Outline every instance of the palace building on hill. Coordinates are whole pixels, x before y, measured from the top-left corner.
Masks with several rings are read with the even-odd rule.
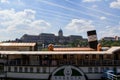
[[[58,32],[58,36],[54,35],[56,34],[48,33],[42,33],[38,35],[34,35],[24,34],[20,39],[16,39],[15,42],[34,42],[48,45],[49,44],[51,43],[56,44],[56,43],[63,44],[72,42],[78,40],[85,41],[83,40],[87,41],[88,40],[81,37],[83,36],[77,35],[64,36],[63,33],[62,29],[61,28]]]

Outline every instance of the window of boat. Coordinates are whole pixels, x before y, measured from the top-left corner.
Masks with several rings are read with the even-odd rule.
[[[9,65],[8,70],[8,72],[11,72],[11,67]]]
[[[74,59],[74,55],[70,55],[70,59]]]
[[[96,73],[100,72],[98,71],[98,67],[95,67],[94,70],[95,74]]]
[[[30,67],[30,72],[33,72],[33,67]]]
[[[43,69],[43,73],[46,73],[46,67],[41,68]]]
[[[105,70],[109,70],[109,67],[106,67]]]
[[[89,55],[86,54],[85,57],[85,59],[89,59]]]
[[[93,72],[93,68],[91,67],[88,68],[88,73],[92,73]]]
[[[52,59],[52,55],[48,55],[49,59]]]
[[[4,57],[3,56],[0,52],[0,58]]]
[[[14,68],[14,72],[17,72],[17,69],[19,68],[15,67]]]
[[[80,54],[81,55],[77,55],[77,59],[82,60],[84,59],[84,55]]]
[[[28,72],[28,68],[26,67],[24,68],[25,72]]]
[[[39,60],[42,60],[42,56],[40,54],[39,56]]]
[[[52,60],[51,64],[52,66],[56,66],[57,65],[57,61],[56,60]]]
[[[0,65],[0,73],[3,73],[4,71],[4,65]]]
[[[106,55],[107,60],[108,59],[111,59],[113,57],[110,55]]]
[[[30,45],[29,50],[32,51],[32,46],[31,47]]]
[[[63,59],[67,59],[67,55],[65,53],[63,56]]]
[[[43,55],[43,59],[46,60],[48,60],[52,58],[52,55]]]
[[[45,55],[44,59],[47,60],[49,59],[49,56],[47,55]]]
[[[36,69],[37,71],[35,72],[39,73],[40,72],[40,68],[38,66]]]
[[[22,72],[22,67],[19,67],[19,72]]]
[[[94,53],[92,56],[92,59],[96,59],[96,55]]]
[[[0,47],[0,50],[4,50],[4,48],[2,47]]]
[[[55,58],[56,59],[60,59],[60,56],[62,55],[57,55],[56,53]]]
[[[100,70],[101,73],[105,72],[104,71],[104,67],[101,67]]]
[[[104,59],[103,55],[99,55],[99,60],[103,60]]]
[[[7,55],[0,54],[0,58],[5,59],[3,58],[7,58]]]

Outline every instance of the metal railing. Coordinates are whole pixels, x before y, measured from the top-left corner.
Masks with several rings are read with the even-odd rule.
[[[6,72],[5,71],[1,71],[3,72],[0,72],[0,79],[3,78],[7,77],[6,76]]]
[[[0,63],[6,63],[7,60],[5,59],[0,59]]]
[[[33,61],[31,62],[27,60],[28,61],[18,60],[8,60],[6,63],[6,65],[33,65],[48,66],[54,66],[69,65],[84,66],[120,66],[120,60],[70,60],[72,61],[66,60],[45,60]]]

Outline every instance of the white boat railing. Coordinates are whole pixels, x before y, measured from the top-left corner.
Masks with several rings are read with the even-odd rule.
[[[6,76],[6,72],[2,71],[4,72],[0,72],[0,79],[3,78],[7,77]]]
[[[33,65],[48,66],[55,66],[66,65],[66,64],[70,65],[85,66],[120,66],[120,60],[44,60],[34,61],[30,62],[29,60],[24,61],[22,60],[8,60],[6,64],[7,65]]]

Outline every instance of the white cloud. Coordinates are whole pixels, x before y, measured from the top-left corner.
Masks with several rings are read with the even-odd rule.
[[[7,0],[0,0],[0,3],[9,3],[9,1]]]
[[[101,20],[105,20],[107,18],[103,16],[100,17]]]
[[[104,1],[108,1],[110,0],[106,0]]]
[[[67,30],[76,32],[77,33],[83,33],[87,31],[92,30],[95,28],[93,25],[91,20],[87,20],[79,19],[73,19],[66,27]]]
[[[95,5],[92,5],[92,8],[97,8],[99,6]]]
[[[83,2],[93,2],[100,1],[102,0],[83,0]]]
[[[8,35],[13,33],[16,34],[21,34],[19,33],[25,34],[23,33],[30,34],[38,34],[43,31],[50,28],[51,25],[49,25],[51,24],[43,20],[36,20],[35,16],[36,12],[35,11],[30,9],[26,9],[22,11],[17,12],[13,9],[9,9],[11,10],[0,10],[0,27],[1,25],[0,33],[7,33],[6,37],[7,35],[8,37]],[[1,37],[3,34],[0,35]]]
[[[120,26],[120,21],[118,23]]]
[[[120,34],[119,30],[120,32],[120,25],[118,26],[113,26],[115,27],[107,26],[103,29],[105,30],[100,31],[99,34],[101,37],[109,37],[120,36],[119,34]]]
[[[120,9],[120,0],[116,0],[118,1],[112,1],[114,2],[110,3],[110,7],[112,8],[116,8]]]

